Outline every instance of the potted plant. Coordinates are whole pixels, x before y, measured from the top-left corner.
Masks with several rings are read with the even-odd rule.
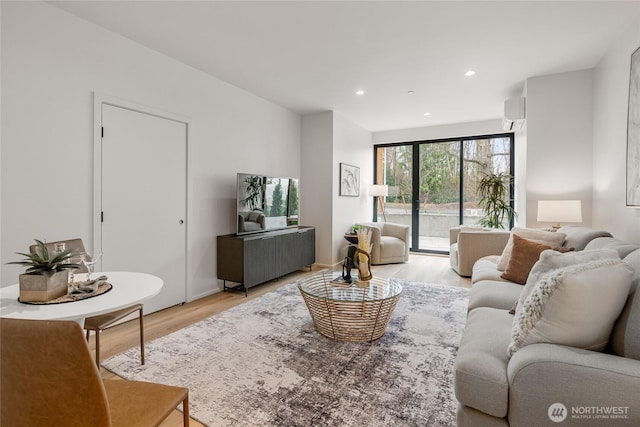
[[[75,255],[75,250],[70,249],[59,252],[50,252],[43,241],[35,239],[36,245],[32,253],[16,253],[25,257],[24,260],[7,263],[27,266],[26,273],[19,275],[20,301],[27,302],[46,302],[67,294],[69,273],[67,270],[79,268],[80,265],[71,262],[71,258]]]
[[[505,229],[505,221],[508,229],[512,220],[517,215],[510,202],[509,193],[514,180],[513,176],[509,174],[501,172],[502,173],[489,173],[484,175],[478,184],[477,193],[480,197],[479,204],[483,211],[485,216],[479,220],[479,224],[486,227]]]

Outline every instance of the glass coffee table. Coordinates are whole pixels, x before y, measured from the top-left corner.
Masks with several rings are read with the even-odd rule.
[[[299,282],[298,287],[306,304],[317,331],[324,336],[337,340],[355,342],[369,342],[379,339],[384,333],[388,323],[402,291],[402,286],[398,283],[388,279],[375,276],[368,282],[359,282],[355,280],[350,284],[339,284],[331,282],[337,277],[341,277],[341,273],[333,271],[316,274]]]

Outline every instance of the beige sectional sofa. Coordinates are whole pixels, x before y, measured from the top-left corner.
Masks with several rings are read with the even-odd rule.
[[[563,246],[575,248],[575,252],[561,253],[546,249],[531,270],[525,286],[501,278],[502,272],[497,269],[500,256],[494,255],[478,259],[473,268],[467,323],[459,347],[455,367],[455,392],[459,405],[457,418],[458,426],[543,426],[547,425],[596,426],[640,426],[640,293],[637,289],[640,278],[640,248],[613,238],[609,233],[582,227],[562,227],[557,232],[565,234]],[[598,346],[553,344],[556,334],[563,340],[597,339],[594,327],[607,337]],[[584,323],[569,325],[551,317],[556,316],[565,319],[574,315]],[[603,320],[601,329],[590,322],[610,315],[610,327]],[[593,306],[588,313],[580,313],[587,302]]]

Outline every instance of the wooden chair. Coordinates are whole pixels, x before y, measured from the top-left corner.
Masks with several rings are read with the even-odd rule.
[[[189,426],[188,401],[188,389],[154,383],[101,378],[99,371],[92,359],[89,348],[78,323],[71,321],[25,320],[2,318],[0,324],[0,405],[0,426],[58,426],[127,427],[158,426],[181,402],[183,406],[183,425]]]
[[[86,338],[89,342],[90,331],[95,331],[95,345],[96,353],[95,360],[96,364],[100,369],[100,332],[112,325],[116,322],[136,312],[139,312],[140,337],[141,359],[141,364],[144,365],[144,333],[143,310],[142,304],[137,304],[116,311],[92,317],[86,318],[84,324],[84,328],[86,331]],[[78,255],[71,260],[75,263],[82,264],[79,269],[73,271],[76,273],[84,273],[88,272],[87,266],[81,263],[81,254],[88,263],[92,261],[91,257],[86,251],[82,239],[78,238],[73,239],[49,242],[48,241],[45,245],[49,251],[54,250],[57,244],[64,243],[66,249],[74,249]],[[30,250],[32,253],[35,249],[36,245],[31,245]]]
[[[144,335],[143,312],[143,304],[137,304],[113,312],[86,318],[84,322],[84,328],[86,331],[86,340],[89,341],[90,331],[95,331],[95,362],[99,370],[100,367],[100,332],[125,317],[137,311],[139,312],[139,317],[141,364],[145,365],[144,350]]]

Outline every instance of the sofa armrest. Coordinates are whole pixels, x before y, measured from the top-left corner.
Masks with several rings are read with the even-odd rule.
[[[548,411],[551,404],[560,403],[566,407],[567,417],[562,425],[585,425],[585,420],[598,424],[595,416],[614,415],[627,418],[615,418],[615,425],[640,425],[640,361],[604,353],[551,344],[535,344],[524,347],[514,354],[508,365],[507,374],[509,385],[509,406],[508,417],[510,425],[545,425],[549,422]],[[601,418],[604,423],[614,418]],[[587,420],[586,415],[592,415]]]
[[[457,270],[460,275],[467,276],[471,276],[474,263],[479,259],[491,255],[501,255],[506,245],[510,235],[509,231],[461,231],[457,236],[457,258],[458,266]]]

